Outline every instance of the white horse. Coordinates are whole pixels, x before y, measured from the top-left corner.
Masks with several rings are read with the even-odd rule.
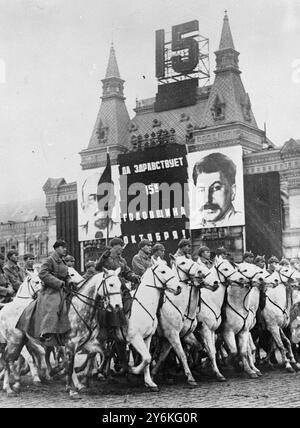
[[[151,355],[149,350],[152,337],[156,330],[158,325],[157,314],[161,305],[168,296],[172,294],[178,295],[181,291],[181,287],[177,278],[173,271],[165,263],[155,263],[152,267],[148,268],[141,278],[141,283],[133,293],[133,298],[132,305],[128,320],[128,325],[126,331],[126,341],[134,347],[141,356],[142,360],[138,366],[134,367],[129,367],[129,371],[133,374],[140,374],[143,370],[144,374],[144,385],[154,391],[158,391],[158,387],[153,381],[150,374]],[[123,340],[121,335],[120,340]]]
[[[268,360],[275,347],[277,347],[281,354],[284,367],[291,373],[295,371],[293,365],[298,371],[300,368],[300,364],[297,363],[293,354],[290,342],[282,330],[290,324],[290,312],[292,305],[293,291],[293,287],[298,287],[298,272],[288,267],[284,267],[278,272],[274,272],[266,277],[265,281],[267,289],[266,292],[266,303],[265,307],[262,311],[262,316],[266,324],[266,328],[271,334],[274,341],[273,343],[273,347],[266,358]],[[285,345],[287,349],[286,353]]]
[[[222,319],[222,308],[226,291],[226,288],[229,282],[244,283],[245,279],[229,261],[217,257],[211,269],[216,274],[220,284],[217,290],[213,292],[208,289],[203,289],[201,292],[201,309],[197,316],[198,326],[198,330],[200,334],[210,361],[214,373],[218,381],[226,381],[225,377],[219,371],[216,360],[216,330],[220,327]]]
[[[69,317],[71,328],[65,343],[66,357],[67,387],[71,398],[77,398],[81,390],[86,387],[78,380],[74,365],[76,353],[88,354],[88,361],[84,372],[84,376],[88,376],[92,364],[96,355],[100,354],[103,364],[104,358],[103,351],[98,339],[100,326],[97,317],[97,312],[100,306],[108,310],[121,311],[123,307],[121,293],[121,282],[119,278],[120,268],[113,270],[108,270],[103,267],[103,272],[97,274],[83,282],[82,286],[73,291],[73,296],[70,303]]]
[[[208,287],[212,290],[218,287],[217,275],[213,276],[212,272],[205,266],[199,266],[199,264],[183,256],[175,257],[170,255],[172,270],[175,274],[182,288],[182,292],[178,296],[174,295],[166,296],[166,300],[161,307],[159,314],[159,326],[158,330],[169,341],[164,343],[156,365],[152,371],[153,375],[157,374],[160,365],[166,358],[172,347],[175,351],[182,364],[189,385],[193,386],[197,385],[188,365],[186,356],[181,343],[181,338],[189,344],[200,346],[193,334],[197,324],[196,317],[199,308],[200,286]]]
[[[27,275],[24,281],[20,286],[16,295],[12,302],[5,304],[0,312],[0,342],[2,350],[6,353],[6,348],[9,343],[14,341],[15,326],[24,310],[36,297],[41,288],[41,281],[36,272]],[[28,341],[25,348],[22,345],[21,352],[24,359],[28,362],[33,379],[33,383],[37,385],[41,383],[41,377],[49,378],[46,370],[45,359],[45,352],[43,347],[29,341]],[[16,381],[14,385],[14,390],[17,391],[20,389],[20,378],[19,374],[20,367],[16,368],[11,362],[10,369],[15,375]],[[5,369],[3,388],[10,395],[14,395],[14,391],[10,387],[8,380],[8,373]],[[20,355],[19,349],[15,351],[18,353]]]
[[[246,281],[245,285],[233,284],[229,285],[227,289],[226,318],[223,324],[223,338],[229,349],[231,358],[235,359],[239,355],[243,364],[244,371],[253,379],[261,376],[261,373],[255,366],[252,353],[256,350],[250,332],[256,322],[256,314],[259,304],[259,289],[258,289],[268,275],[267,271],[261,269],[254,264],[242,263],[238,265],[238,271]]]

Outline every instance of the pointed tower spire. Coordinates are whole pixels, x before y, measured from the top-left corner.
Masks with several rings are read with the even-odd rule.
[[[241,72],[239,68],[239,53],[235,49],[228,19],[227,11],[225,11],[219,49],[215,52],[216,58],[216,69],[214,72],[216,77],[211,89],[205,115],[205,125],[212,126],[223,124],[230,122],[238,122],[248,124],[257,128],[257,125],[251,107],[250,99],[244,88],[241,78]]]
[[[110,53],[105,77],[102,81],[103,88],[101,105],[92,134],[89,144],[88,149],[98,148],[104,153],[103,149],[110,147],[124,146],[128,140],[128,128],[130,120],[128,112],[125,104],[124,87],[124,80],[121,79],[118,66],[114,47],[112,42],[110,49]],[[88,161],[88,165],[92,165],[92,162],[98,161],[94,158],[90,161]]]
[[[235,49],[232,36],[227,13],[227,10],[225,10],[224,20],[223,21],[223,25],[220,43],[219,48],[219,50],[228,49],[228,48],[233,49]]]
[[[111,45],[109,59],[107,68],[105,78],[109,78],[114,77],[120,78],[120,75],[116,58],[114,46],[112,41]]]
[[[241,73],[239,69],[238,61],[239,53],[235,49],[231,32],[229,24],[229,18],[228,20],[227,10],[225,12],[221,37],[218,51],[215,52],[216,56],[216,64],[217,66],[215,72],[216,74],[220,72],[231,70],[237,73]]]

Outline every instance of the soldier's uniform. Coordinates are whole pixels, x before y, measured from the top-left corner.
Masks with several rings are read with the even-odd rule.
[[[139,276],[142,276],[149,267],[151,267],[151,254],[148,254],[142,249],[146,246],[152,246],[151,242],[147,240],[142,240],[139,244],[139,250],[138,254],[135,255],[132,260],[132,268],[134,273]]]
[[[185,257],[190,259],[192,258],[191,254],[185,253],[183,249],[183,248],[187,246],[191,246],[191,241],[188,239],[183,239],[179,242],[178,247],[178,248],[175,254],[174,255],[175,258],[181,256],[185,256]]]
[[[4,266],[3,270],[6,276],[14,290],[16,294],[20,286],[23,282],[25,278],[25,274],[23,270],[15,263],[9,260],[8,260],[6,264]]]
[[[0,302],[2,303],[6,303],[10,302],[12,297],[14,294],[14,290],[11,285],[4,272],[1,266],[0,268]]]

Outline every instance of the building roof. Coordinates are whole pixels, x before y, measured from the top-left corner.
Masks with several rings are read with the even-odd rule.
[[[115,50],[113,46],[111,46],[107,69],[105,79],[102,80],[103,84],[103,92],[101,104],[93,131],[89,142],[88,149],[97,147],[117,145],[126,143],[128,140],[128,125],[130,121],[129,115],[125,103],[125,98],[123,92],[123,85],[124,81],[120,78],[119,70],[116,58]]]
[[[234,46],[233,40],[229,23],[228,15],[226,10],[223,22],[223,26],[221,36],[219,47],[219,50],[228,49],[228,48],[235,49]]]
[[[43,217],[48,215],[45,205],[45,201],[42,199],[36,199],[29,201],[12,201],[6,204],[0,204],[0,222],[5,223],[9,221],[16,222],[21,222],[34,220],[37,217]]]
[[[116,58],[115,50],[113,45],[112,43],[110,50],[109,60],[108,63],[105,78],[109,78],[114,77],[120,78],[120,75],[118,66]]]
[[[130,130],[130,139],[134,135],[136,136],[157,131],[160,129],[166,129],[175,128],[177,137],[185,143],[185,138],[187,127],[196,128],[214,127],[235,122],[251,126],[251,128],[259,129],[252,111],[251,104],[249,96],[246,92],[240,76],[241,72],[238,65],[238,57],[239,53],[235,50],[228,17],[227,12],[224,17],[219,49],[216,53],[216,59],[217,65],[215,73],[216,75],[214,82],[211,86],[206,86],[198,89],[197,104],[190,106],[156,113],[154,110],[154,103],[155,99],[142,100],[137,103],[136,115],[132,120],[129,126]],[[216,118],[213,111],[220,105],[225,113]]]

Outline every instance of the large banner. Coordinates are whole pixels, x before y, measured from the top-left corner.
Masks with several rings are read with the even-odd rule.
[[[119,173],[118,166],[114,165],[110,168],[110,161],[107,166],[92,170],[83,170],[77,184],[78,200],[78,224],[79,230],[78,235],[79,241],[85,241],[97,239],[109,238],[121,235],[120,218],[120,210],[119,206],[120,200],[120,192]],[[107,196],[101,187],[101,184],[106,182],[110,185],[108,198],[110,202],[106,205],[100,202]]]
[[[242,148],[240,145],[231,147],[201,151],[188,154],[189,176],[190,218],[190,229],[197,229],[217,227],[237,226],[241,226],[245,224],[244,194],[243,179]]]
[[[171,144],[164,146],[159,146],[142,151],[119,155],[118,159],[120,178],[121,199],[120,203],[121,211],[121,226],[122,236],[130,253],[130,248],[136,252],[137,244],[143,239],[147,239],[153,242],[163,242],[169,252],[174,251],[178,240],[188,236],[188,193],[187,189],[188,175],[186,154],[186,146],[178,144]]]

